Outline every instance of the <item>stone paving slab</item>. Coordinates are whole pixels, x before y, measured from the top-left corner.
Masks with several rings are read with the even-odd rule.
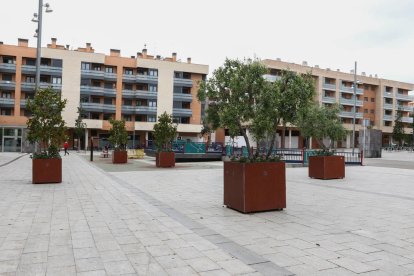
[[[412,186],[414,171],[392,168],[366,167],[347,167],[345,179],[329,181],[314,180],[307,177],[307,168],[287,168],[287,209],[279,212],[269,212],[244,215],[222,206],[222,164],[192,164],[188,167],[160,170],[135,168],[131,171],[123,172],[122,165],[106,172],[75,154],[63,158],[64,173],[62,184],[31,185],[31,159],[24,157],[0,169],[0,275],[239,275],[405,275],[414,274],[414,220],[414,193]]]

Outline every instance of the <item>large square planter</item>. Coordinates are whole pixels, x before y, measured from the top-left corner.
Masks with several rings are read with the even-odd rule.
[[[174,167],[175,165],[175,153],[173,152],[160,152],[156,153],[156,167],[160,167],[164,168],[169,167]]]
[[[112,163],[115,164],[120,164],[127,163],[128,159],[127,151],[118,151],[114,150],[112,156]]]
[[[309,177],[314,178],[327,180],[325,179],[341,179],[345,177],[345,160],[344,156],[337,156],[333,155],[331,156],[313,156],[309,157],[309,161],[308,168]]]
[[[275,210],[280,210],[286,207],[286,181],[285,162],[242,163],[236,162],[224,162],[224,204],[228,207],[244,213]]]
[[[53,183],[62,183],[62,159],[58,158],[52,158],[50,159],[32,159],[32,184]]]

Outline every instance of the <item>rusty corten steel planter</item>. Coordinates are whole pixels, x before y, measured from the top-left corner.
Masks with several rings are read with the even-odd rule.
[[[286,208],[286,187],[285,162],[242,163],[236,162],[224,162],[224,204],[228,207],[244,213],[275,210]]]
[[[156,167],[163,167],[161,168],[174,167],[175,165],[175,153],[173,152],[159,152],[157,153],[156,154]]]
[[[344,156],[338,156],[332,155],[334,156],[310,156],[309,159],[308,169],[309,177],[314,178],[327,180],[325,179],[341,179],[345,177],[345,160]]]
[[[50,159],[32,159],[32,184],[53,183],[62,183],[62,159],[58,158],[52,158]]]
[[[127,151],[115,151],[114,149],[112,156],[112,163],[115,164],[120,164],[127,163],[128,160]]]

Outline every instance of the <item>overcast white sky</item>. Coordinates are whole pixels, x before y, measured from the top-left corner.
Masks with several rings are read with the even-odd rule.
[[[358,72],[364,71],[368,74],[378,74],[380,77],[414,83],[414,0],[283,0],[211,0],[207,1],[185,0],[152,0],[148,1],[132,0],[43,0],[50,3],[54,13],[44,14],[43,46],[50,42],[50,37],[56,37],[59,44],[70,44],[74,49],[90,41],[97,52],[109,54],[109,48],[120,49],[123,56],[135,55],[146,43],[149,54],[168,56],[173,52],[178,52],[178,58],[184,61],[191,56],[194,63],[209,64],[211,71],[221,65],[226,57],[236,58],[253,57],[274,59],[278,57],[285,61],[300,63],[305,60],[312,66],[316,64],[323,68],[340,69],[347,72],[354,67],[354,61],[358,61]],[[36,25],[30,21],[34,12],[37,12],[38,0],[1,0],[0,33],[0,40],[7,44],[16,44],[19,37],[29,39],[31,47],[36,45],[36,40],[33,36]]]

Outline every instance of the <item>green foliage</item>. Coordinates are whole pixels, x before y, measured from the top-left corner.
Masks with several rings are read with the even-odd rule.
[[[399,108],[397,111],[397,115],[395,120],[394,123],[393,134],[392,132],[393,138],[394,140],[398,141],[399,145],[402,145],[402,143],[405,137],[404,126],[402,120],[402,118],[403,114],[401,109]]]
[[[298,112],[308,106],[312,101],[314,93],[314,81],[309,74],[303,76],[289,71],[283,71],[281,80],[272,83],[267,81],[263,76],[268,73],[268,69],[258,61],[246,60],[242,61],[226,59],[224,65],[214,71],[212,77],[206,81],[201,82],[198,97],[199,101],[205,101],[209,104],[206,112],[205,123],[208,127],[203,127],[203,132],[214,130],[218,128],[227,128],[232,139],[241,133],[245,140],[247,149],[251,149],[249,138],[246,132],[246,128],[256,142],[265,141],[271,141],[265,158],[270,158],[277,133],[277,128],[281,122],[286,124],[296,122]],[[249,150],[249,159],[259,159],[258,152],[255,157]]]
[[[128,139],[128,135],[125,126],[125,120],[118,120],[110,119],[109,122],[110,122],[112,126],[110,130],[109,131],[109,137],[108,139],[112,145],[113,145],[115,150],[125,150]]]
[[[232,156],[230,160],[234,162],[247,163],[254,163],[273,162],[280,162],[281,160],[280,156],[276,155],[272,155],[268,156],[264,155],[261,155],[257,156],[250,157],[238,156]]]
[[[322,149],[321,155],[330,155],[327,153],[332,147],[334,142],[342,139],[346,136],[347,132],[343,126],[338,115],[340,111],[339,106],[335,105],[331,107],[321,107],[316,103],[311,106],[305,110],[300,113],[297,121],[297,125],[300,129],[303,136],[315,138]],[[323,142],[323,138],[329,138],[331,142],[328,148]]]
[[[49,87],[45,89],[38,89],[33,100],[28,100],[27,107],[32,115],[27,122],[27,127],[29,131],[28,136],[28,140],[32,143],[38,143],[39,147],[39,152],[33,154],[33,158],[60,158],[59,151],[60,146],[66,138],[65,131],[66,133],[65,121],[62,119],[61,112],[65,108],[67,100],[61,100],[61,95]]]
[[[173,123],[172,116],[165,112],[158,117],[158,121],[154,126],[153,130],[154,130],[153,134],[155,141],[157,152],[166,151],[170,151],[171,149],[171,143],[175,137],[176,135],[177,130],[177,126]]]
[[[87,124],[83,122],[82,115],[83,111],[81,107],[78,107],[77,110],[78,116],[75,122],[75,127],[74,132],[77,138],[80,139],[84,136],[86,125]]]

